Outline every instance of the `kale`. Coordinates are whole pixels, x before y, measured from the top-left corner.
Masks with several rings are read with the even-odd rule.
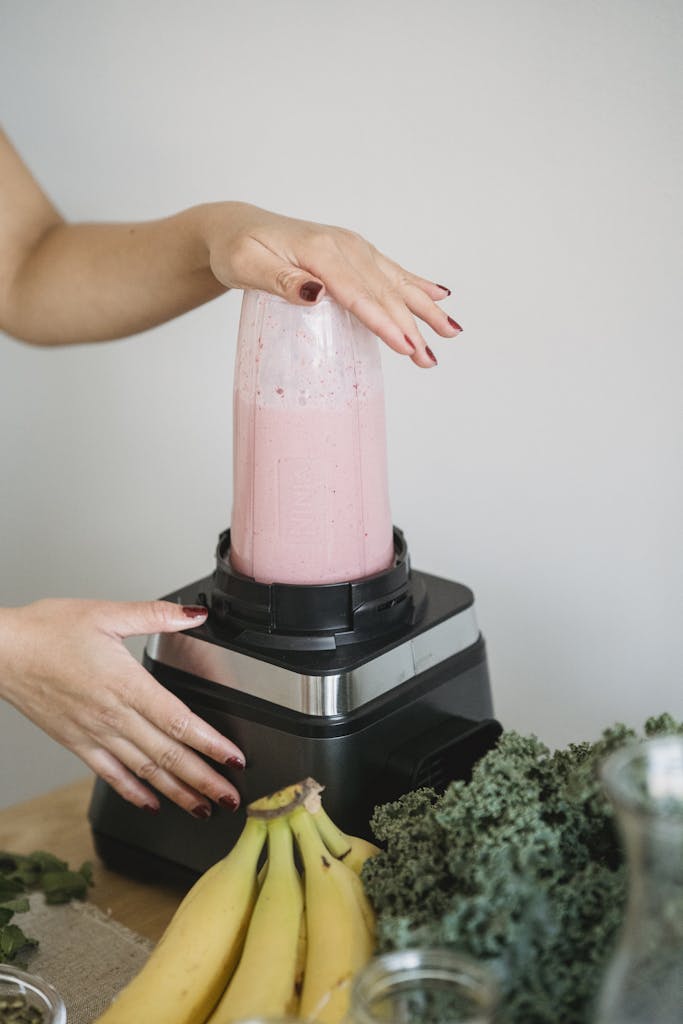
[[[379,950],[438,945],[460,950],[488,964],[500,980],[502,995],[501,1024],[587,1024],[623,916],[627,888],[626,867],[612,809],[603,790],[596,768],[611,751],[638,737],[635,731],[617,723],[593,743],[572,744],[553,753],[535,737],[504,731],[496,746],[475,765],[470,782],[453,781],[443,795],[421,788],[375,810],[370,826],[385,851],[365,863],[362,880],[378,914]],[[683,725],[666,714],[645,722],[645,736],[683,731]]]

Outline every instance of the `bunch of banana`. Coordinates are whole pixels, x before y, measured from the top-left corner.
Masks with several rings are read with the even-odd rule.
[[[374,913],[366,897],[359,875],[366,858],[380,852],[371,842],[344,834],[323,810],[320,794],[323,788],[310,778],[248,805],[246,826],[232,852],[206,872],[187,894],[144,968],[114,1001],[95,1024],[226,1024],[247,1018],[273,1018],[289,1016],[330,1024],[341,1021],[347,1012],[351,978],[371,957],[375,948]],[[297,866],[295,845],[304,871],[302,879]],[[267,859],[259,871],[259,863],[267,842]]]

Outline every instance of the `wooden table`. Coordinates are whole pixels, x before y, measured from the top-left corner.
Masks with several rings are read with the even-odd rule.
[[[183,896],[182,889],[159,883],[139,883],[106,868],[95,852],[86,815],[93,784],[93,777],[87,778],[0,811],[0,850],[27,854],[39,849],[47,851],[69,862],[70,867],[77,868],[86,860],[92,861],[94,885],[89,891],[88,899],[105,913],[134,931],[155,941],[159,938]]]

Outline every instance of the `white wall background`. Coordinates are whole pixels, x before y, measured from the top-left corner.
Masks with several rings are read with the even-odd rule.
[[[497,714],[506,726],[535,732],[552,745],[593,737],[616,718],[635,724],[664,709],[683,715],[681,618],[682,420],[681,184],[683,169],[681,86],[683,8],[678,0],[347,0],[340,4],[287,0],[0,1],[0,113],[5,128],[62,211],[71,219],[152,218],[207,199],[238,198],[289,214],[353,227],[406,266],[454,289],[446,308],[466,329],[455,342],[428,336],[441,365],[428,372],[385,352],[392,505],[419,567],[472,585],[488,643]],[[155,597],[210,571],[216,534],[228,523],[231,494],[231,381],[240,296],[234,294],[133,340],[46,352],[0,337],[0,604],[14,605],[51,595],[138,599]],[[83,766],[6,706],[0,709],[0,805],[83,774]]]

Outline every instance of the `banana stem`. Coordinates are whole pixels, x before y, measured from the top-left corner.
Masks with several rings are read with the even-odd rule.
[[[307,778],[299,782],[250,803],[247,808],[247,817],[268,821],[290,815],[296,808],[303,805],[312,795],[320,793],[324,787],[311,778]]]

